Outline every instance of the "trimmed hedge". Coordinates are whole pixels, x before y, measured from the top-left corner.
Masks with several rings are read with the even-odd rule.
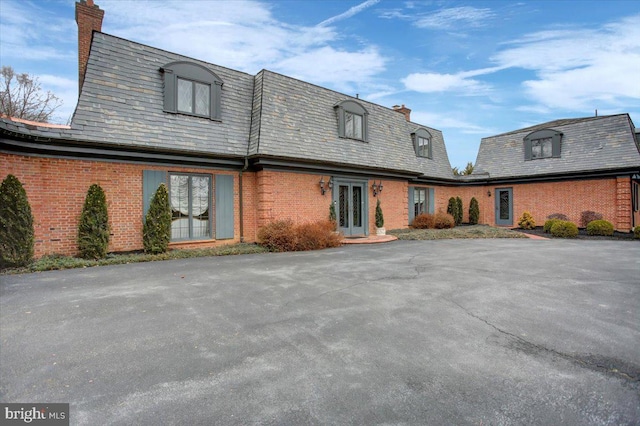
[[[604,220],[596,220],[588,223],[586,229],[588,235],[596,236],[594,235],[605,236],[612,236],[614,232],[614,228],[612,224],[608,221]]]
[[[435,226],[435,219],[434,215],[428,214],[423,213],[415,217],[410,226],[415,229],[433,229]]]
[[[106,196],[102,188],[97,184],[92,184],[88,191],[80,218],[78,229],[78,236],[77,240],[80,257],[87,259],[98,259],[106,257],[109,241],[109,229]]]
[[[530,230],[535,228],[536,226],[535,221],[531,214],[527,211],[525,211],[520,218],[518,224],[521,229]]]
[[[288,219],[273,222],[259,229],[257,237],[259,244],[271,251],[276,252],[314,250],[332,247],[339,247],[342,243],[342,236],[334,231],[335,224],[330,221],[324,221],[295,225],[292,220]]]
[[[581,214],[581,225],[584,229],[591,222],[595,220],[599,220],[603,219],[603,215],[600,213],[592,211],[583,211]]]
[[[434,216],[434,227],[437,229],[443,229],[454,228],[455,224],[455,219],[451,214],[439,212]]]
[[[562,220],[560,219],[549,219],[544,223],[543,230],[546,233],[550,233],[551,227],[557,222]]]
[[[460,197],[456,197],[457,211],[457,215],[454,215],[455,224],[458,225],[462,223],[463,219],[464,208],[462,199]]]
[[[33,217],[30,205],[27,198],[26,192],[20,181],[13,175],[9,174],[0,185],[0,269],[12,267],[24,266],[32,261],[34,253],[34,234]]]
[[[564,238],[573,238],[577,237],[579,232],[577,225],[571,222],[567,221],[558,220],[551,226],[550,231],[551,235],[555,237]]]
[[[459,215],[458,203],[456,199],[457,198],[451,197],[450,198],[448,202],[447,213],[453,217],[454,219],[454,223],[457,224],[457,219]]]
[[[168,249],[171,236],[171,225],[172,215],[167,187],[163,182],[157,189],[151,201],[149,209],[145,217],[145,222],[143,226],[143,239],[144,251],[147,253],[156,254],[165,253]]]
[[[561,220],[568,221],[569,219],[565,214],[559,213],[554,213],[547,216],[547,219],[557,219]]]
[[[640,225],[639,225],[635,227],[633,233],[634,231],[634,238],[639,239],[640,239]]]
[[[479,220],[479,204],[476,198],[474,197],[473,197],[470,202],[469,213],[469,224],[474,225],[478,224]]]

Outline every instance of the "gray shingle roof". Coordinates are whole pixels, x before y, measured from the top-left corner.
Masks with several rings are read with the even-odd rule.
[[[78,130],[77,137],[84,140],[131,146],[151,147],[230,156],[246,156],[251,116],[253,89],[253,76],[101,33],[94,33],[93,41],[83,87],[71,126]],[[221,100],[222,108],[222,118],[220,122],[197,117],[163,112],[163,76],[159,69],[169,63],[183,60],[199,64],[216,73],[223,81]]]
[[[256,77],[256,97],[257,101],[254,105],[254,126],[252,130],[249,154],[318,161],[331,163],[411,172],[437,178],[453,178],[442,134],[439,130],[407,122],[403,114],[388,108],[269,71],[263,70]],[[337,116],[334,106],[340,102],[347,99],[359,102],[368,112],[368,142],[339,137]],[[433,141],[433,159],[417,157],[414,150],[411,133],[422,126],[431,133]]]
[[[472,176],[489,173],[489,178],[500,178],[547,175],[611,170],[640,167],[640,153],[634,139],[634,127],[627,113],[617,115],[557,120],[482,139]],[[540,129],[552,129],[563,133],[560,158],[548,158],[525,161],[523,139],[529,134]]]

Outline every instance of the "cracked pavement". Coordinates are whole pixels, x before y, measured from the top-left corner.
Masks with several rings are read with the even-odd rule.
[[[637,424],[640,414],[640,248],[637,241],[484,240],[399,241],[382,245],[341,247],[324,251],[191,259],[0,277],[0,400],[4,402],[70,402],[71,424],[204,424],[238,425],[255,424],[520,424],[606,425]]]

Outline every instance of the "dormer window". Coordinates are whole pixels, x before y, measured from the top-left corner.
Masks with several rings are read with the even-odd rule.
[[[177,113],[208,118],[214,120],[221,120],[220,102],[222,81],[217,75],[208,69],[198,64],[180,61],[169,64],[160,69],[164,76],[164,112]]]
[[[561,153],[561,145],[562,133],[551,129],[543,129],[531,133],[524,138],[525,161],[546,158],[559,158]]]
[[[338,122],[338,132],[340,137],[367,141],[367,133],[368,113],[364,107],[355,101],[348,100],[339,103],[335,106]]]
[[[412,135],[413,142],[416,155],[420,157],[432,158],[432,137],[430,133],[425,129],[417,129]]]

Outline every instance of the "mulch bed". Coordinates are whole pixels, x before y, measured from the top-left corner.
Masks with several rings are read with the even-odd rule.
[[[634,235],[632,231],[627,233],[615,231],[614,232],[613,236],[592,236],[588,235],[586,229],[579,229],[579,234],[575,239],[596,240],[624,240],[628,241],[634,239]],[[521,232],[525,233],[539,236],[547,238],[555,238],[551,234],[543,232],[543,228],[541,226],[531,230],[526,230],[518,228],[512,228],[513,231]]]

